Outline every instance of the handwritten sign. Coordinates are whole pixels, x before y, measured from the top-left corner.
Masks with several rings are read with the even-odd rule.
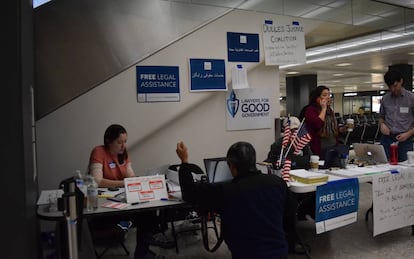
[[[407,226],[414,225],[414,172],[412,168],[402,168],[398,171],[394,171],[376,175],[373,175],[373,219],[374,225],[373,236],[375,236],[385,232]]]
[[[356,222],[357,216],[359,197],[359,183],[357,178],[352,178],[329,182],[326,184],[317,187],[316,196],[316,209],[315,213],[316,229],[317,234],[325,232]]]
[[[291,20],[284,20],[280,19],[275,21],[270,20],[266,20],[262,27],[264,44],[265,60],[265,65],[277,65],[300,64],[304,64],[306,61],[305,47],[304,30],[304,26],[299,21]]]

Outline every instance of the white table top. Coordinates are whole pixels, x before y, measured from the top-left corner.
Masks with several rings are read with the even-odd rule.
[[[393,170],[397,170],[400,168],[409,167],[413,167],[413,165],[404,164],[403,162],[398,165],[383,164],[360,167],[354,165],[350,165],[345,169],[323,170],[317,171],[320,173],[324,173],[329,175],[328,182],[348,178],[358,178],[359,182],[362,183],[372,181],[372,175],[380,173],[387,172]],[[302,182],[293,181],[295,182],[289,182],[289,187],[292,192],[299,193],[303,193],[312,192],[316,191],[316,187],[320,185],[326,184],[326,182],[310,184],[300,183]]]
[[[157,200],[131,205],[131,204],[123,209],[119,209],[102,207],[102,204],[106,203],[110,201],[103,197],[98,199],[98,206],[97,210],[89,211],[83,210],[83,216],[92,216],[108,214],[119,214],[130,213],[134,211],[143,210],[165,209],[172,207],[190,206],[190,205],[181,200],[181,192],[177,192],[172,195],[171,200]],[[39,217],[47,220],[60,220],[64,219],[63,211],[49,212],[49,204],[39,204],[37,209],[37,213]]]
[[[327,170],[327,174],[339,176],[346,178],[358,178],[359,182],[361,183],[368,182],[372,180],[372,175],[387,172],[394,170],[397,170],[403,167],[400,165],[381,164],[377,165],[372,165],[361,167],[359,167],[355,165],[348,165],[347,169]]]

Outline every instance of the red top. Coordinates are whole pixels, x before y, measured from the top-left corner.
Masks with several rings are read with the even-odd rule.
[[[319,118],[320,110],[319,108],[314,105],[309,105],[306,109],[304,114],[305,120],[305,124],[310,135],[311,135],[311,139],[309,143],[311,150],[313,154],[320,155],[321,151],[321,139],[319,135],[319,133],[322,128],[324,124],[324,121]]]
[[[128,176],[127,171],[127,165],[131,162],[128,158],[122,163],[124,164],[119,164],[117,155],[112,154],[103,146],[98,146],[93,149],[91,153],[90,160],[90,164],[97,163],[102,164],[103,178],[113,180],[122,180]]]

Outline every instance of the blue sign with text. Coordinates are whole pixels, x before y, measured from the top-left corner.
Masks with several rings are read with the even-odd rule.
[[[179,66],[136,66],[137,86],[137,90],[138,102],[150,102],[173,101],[179,101]]]
[[[225,64],[224,60],[216,59],[189,59],[190,73],[190,91],[226,91],[227,89],[225,69]]]
[[[315,221],[318,222],[348,214],[350,213],[357,212],[358,208],[359,196],[359,183],[357,178],[351,178],[335,181],[329,182],[324,185],[318,186],[316,192],[316,204]]]
[[[228,57],[228,61],[241,62],[259,62],[259,57],[260,53],[259,46],[259,34],[239,33],[231,32],[227,32],[227,39]]]

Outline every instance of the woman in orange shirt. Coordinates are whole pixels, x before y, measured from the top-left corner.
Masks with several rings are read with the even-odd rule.
[[[124,127],[117,124],[113,124],[108,127],[104,134],[104,145],[97,146],[91,151],[89,166],[89,172],[95,179],[99,187],[124,187],[124,183],[123,179],[127,177],[134,177],[135,175],[130,163],[127,150],[127,133]],[[125,216],[118,216],[104,217],[97,219],[93,219],[88,222],[91,229],[100,229],[106,226],[114,225],[123,220],[132,220],[138,229],[136,238],[137,242],[134,259],[149,258],[156,258],[157,256],[149,249],[149,245],[156,245],[165,248],[170,248],[174,247],[173,241],[156,240],[152,235],[157,229],[160,222],[154,211],[145,211],[133,215]]]
[[[104,145],[97,146],[91,151],[89,166],[90,174],[94,177],[97,182],[99,187],[123,187],[124,183],[123,179],[127,177],[134,177],[135,175],[128,157],[127,146],[127,133],[124,127],[114,123],[107,128],[104,134]]]

